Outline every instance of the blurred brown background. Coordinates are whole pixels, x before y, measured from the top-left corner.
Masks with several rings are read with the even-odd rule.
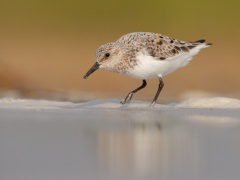
[[[239,70],[240,64],[239,48],[240,34],[240,1],[235,0],[229,1],[225,0],[219,1],[194,1],[190,0],[180,1],[175,0],[165,1],[154,0],[146,1],[141,0],[135,1],[109,1],[105,0],[99,1],[84,1],[70,0],[66,1],[40,0],[11,0],[0,3],[0,97],[39,98],[78,101],[99,98],[123,98],[130,91],[140,85],[142,81],[102,70],[98,70],[87,79],[83,81],[83,76],[95,61],[95,52],[100,45],[109,42],[114,41],[124,34],[137,31],[156,32],[182,40],[191,41],[204,38],[213,43],[211,47],[201,51],[188,66],[181,69],[164,78],[165,86],[161,95],[162,100],[185,98],[195,96],[204,96],[219,95],[239,98],[240,92],[240,74]],[[148,80],[148,87],[137,94],[138,99],[152,100],[157,88],[158,80]]]

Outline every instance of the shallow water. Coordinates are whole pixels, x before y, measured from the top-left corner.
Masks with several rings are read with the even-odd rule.
[[[120,107],[116,100],[104,100],[78,104],[66,103],[58,103],[41,101],[1,101],[0,106],[0,180],[56,180],[77,179],[90,180],[94,179],[103,180],[109,179],[120,180],[124,179],[139,180],[153,179],[172,180],[236,180],[240,179],[240,140],[240,111],[236,108],[204,108],[182,107],[184,103],[175,105],[159,105],[154,109],[145,108],[147,103],[134,101],[130,106]]]

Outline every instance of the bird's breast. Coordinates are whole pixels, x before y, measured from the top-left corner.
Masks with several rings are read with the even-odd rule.
[[[141,55],[136,56],[136,61],[135,65],[126,72],[126,75],[139,79],[147,79],[160,77],[162,76],[161,71],[162,62],[155,59],[154,58],[154,57],[141,54]]]

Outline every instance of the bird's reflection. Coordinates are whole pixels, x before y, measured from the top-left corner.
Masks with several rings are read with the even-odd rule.
[[[100,163],[101,171],[111,174],[113,176],[117,175],[121,177],[120,179],[124,179],[126,174],[129,179],[130,175],[134,179],[146,179],[150,177],[153,179],[157,179],[161,178],[166,179],[178,178],[182,174],[188,175],[189,180],[194,177],[200,169],[205,167],[201,165],[204,159],[204,155],[206,150],[204,145],[207,139],[205,133],[198,131],[198,128],[185,126],[184,124],[178,123],[172,124],[169,120],[168,122],[158,121],[145,122],[141,121],[138,122],[134,121],[121,128],[111,128],[98,131],[97,138],[97,152],[98,162]],[[199,145],[203,143],[203,147]],[[174,174],[172,171],[174,168]]]
[[[134,122],[129,125],[129,128],[111,130],[107,130],[99,132],[98,137],[98,151],[99,157],[103,167],[104,168],[113,173],[115,171],[121,172],[126,172],[133,173],[135,178],[138,174],[138,176],[147,176],[150,168],[151,168],[151,171],[158,171],[160,165],[161,159],[167,158],[161,155],[166,153],[159,153],[162,151],[166,151],[167,146],[163,146],[166,140],[161,130],[161,125],[159,122],[149,123]]]

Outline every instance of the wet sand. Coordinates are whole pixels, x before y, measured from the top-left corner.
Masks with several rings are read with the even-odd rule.
[[[240,104],[238,99],[218,98],[202,98],[200,99],[191,99],[184,102],[158,105],[153,109],[148,108],[149,102],[141,101],[134,101],[130,104],[125,106],[119,105],[119,99],[111,99],[99,100],[82,103],[60,102],[33,100],[24,100],[4,99],[0,100],[0,142],[1,146],[0,157],[0,178],[6,180],[11,180],[15,179],[22,180],[30,179],[39,180],[84,179],[88,180],[95,179],[103,180],[110,179],[130,179],[143,180],[147,179],[196,180],[209,179],[224,180],[228,179],[235,180],[240,178],[239,166],[240,158],[240,145],[239,141],[240,131]]]

